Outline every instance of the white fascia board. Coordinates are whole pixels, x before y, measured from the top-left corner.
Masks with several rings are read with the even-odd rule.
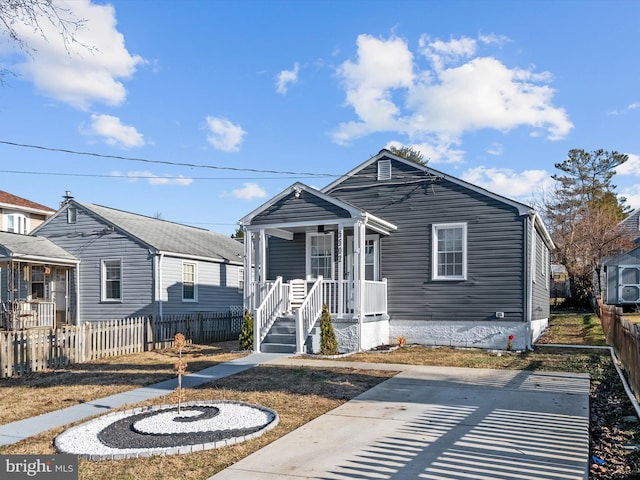
[[[350,219],[346,218],[331,220],[330,219],[324,220],[315,220],[283,223],[271,224],[251,225],[245,227],[247,232],[254,233],[264,230],[267,235],[269,230],[285,230],[300,227],[308,227],[321,225],[340,225],[353,226],[359,217]]]
[[[8,258],[8,261],[16,261],[33,263],[42,264],[46,264],[60,266],[76,266],[80,264],[80,260],[63,259],[51,257],[43,257],[32,255],[21,255],[19,254]]]
[[[272,228],[268,228],[264,230],[266,234],[275,237],[290,241],[293,240],[294,236],[292,232],[282,229]]]

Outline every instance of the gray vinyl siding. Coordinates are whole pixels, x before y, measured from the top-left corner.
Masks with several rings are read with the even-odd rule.
[[[268,247],[269,255],[267,269],[267,278],[274,279],[281,276],[285,282],[294,279],[304,279],[306,276],[306,237],[304,233],[296,233],[292,241],[282,239],[274,237],[268,239]]]
[[[388,279],[388,301],[391,320],[496,320],[495,312],[504,312],[504,321],[523,320],[525,315],[524,290],[525,278],[524,251],[525,219],[510,205],[446,179],[429,180],[422,171],[400,162],[392,161],[392,179],[377,182],[377,166],[375,162],[361,170],[356,177],[345,180],[328,193],[394,224],[399,228],[390,235],[381,237],[381,276]],[[443,223],[467,223],[467,280],[432,280],[432,225]],[[348,188],[357,185],[362,188]]]
[[[328,220],[350,217],[349,212],[339,207],[334,204],[309,193],[303,190],[297,199],[293,193],[286,196],[256,216],[252,220],[252,225],[276,224],[310,219],[317,220]]]
[[[162,262],[162,286],[163,314],[169,315],[194,312],[228,311],[231,306],[242,306],[243,300],[243,295],[238,289],[239,269],[238,265],[170,257],[165,257]],[[196,264],[196,279],[197,301],[183,301],[182,276],[182,267],[185,262]]]
[[[66,211],[62,211],[39,229],[38,235],[46,237],[82,260],[79,266],[79,289],[81,293],[79,321],[93,321],[154,314],[153,296],[153,273],[152,260],[147,248],[117,230],[112,229],[82,209],[78,207],[76,224],[67,224]],[[122,259],[122,297],[120,302],[104,302],[101,298],[102,273],[101,269],[102,261],[108,259]],[[71,295],[75,295],[75,288]]]
[[[544,255],[547,248],[538,232],[534,230],[536,236],[535,247],[536,245],[535,260],[535,269],[533,273],[535,280],[532,286],[533,290],[532,301],[532,320],[538,320],[548,318],[550,313],[549,275],[548,255]],[[547,261],[547,267],[545,268],[545,261]]]

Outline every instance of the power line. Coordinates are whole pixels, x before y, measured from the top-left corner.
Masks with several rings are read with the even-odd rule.
[[[112,174],[88,174],[74,173],[52,172],[30,171],[6,170],[0,170],[0,173],[16,174],[35,175],[57,176],[76,177],[85,177],[108,178],[130,180],[142,179],[157,180],[263,180],[274,179],[274,177],[203,177],[181,176],[138,175]],[[279,179],[285,178],[294,179],[304,177],[303,176],[290,176],[276,177]]]
[[[146,163],[188,167],[193,168],[199,168],[247,172],[260,173],[267,173],[281,175],[291,175],[313,177],[338,177],[342,175],[338,174],[282,171],[232,167],[222,167],[218,166],[156,160],[105,154],[101,154],[93,152],[87,152],[58,148],[12,142],[0,140],[0,144],[18,147],[36,149],[51,152],[65,153],[69,154],[121,160],[128,161],[133,161]]]

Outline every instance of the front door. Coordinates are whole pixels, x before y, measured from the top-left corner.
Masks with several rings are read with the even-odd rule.
[[[364,245],[365,280],[380,281],[379,252],[379,235],[372,234],[366,235]],[[353,311],[354,305],[354,291],[353,284],[354,276],[353,237],[347,237],[347,246],[346,265],[345,272],[349,287],[347,293],[347,306],[349,310]]]
[[[379,235],[370,234],[372,235],[366,235],[364,246],[365,280],[380,281],[379,254]],[[352,282],[354,277],[353,272],[354,265],[353,256],[353,237],[347,237],[347,255],[345,272],[349,281]]]

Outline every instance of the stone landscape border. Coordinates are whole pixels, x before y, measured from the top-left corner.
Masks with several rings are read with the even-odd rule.
[[[141,407],[109,413],[98,417],[66,430],[55,438],[54,444],[58,452],[73,454],[88,460],[114,460],[190,453],[234,445],[260,436],[272,429],[279,423],[278,413],[269,408],[244,402],[223,400],[185,402],[181,404],[181,416],[177,413],[178,405],[160,405]],[[140,421],[153,421],[154,416],[163,417],[157,431],[142,431],[134,425]],[[224,428],[206,430],[206,421],[211,420]],[[125,445],[112,446],[108,444],[110,436]],[[161,431],[163,427],[175,425],[175,431]],[[111,428],[120,429],[113,434],[105,434]],[[187,426],[194,424],[194,429],[190,432]],[[202,413],[210,409],[209,415]],[[175,413],[175,415],[162,415],[167,413]],[[230,414],[231,418],[222,418]],[[197,429],[198,422],[202,425]]]

